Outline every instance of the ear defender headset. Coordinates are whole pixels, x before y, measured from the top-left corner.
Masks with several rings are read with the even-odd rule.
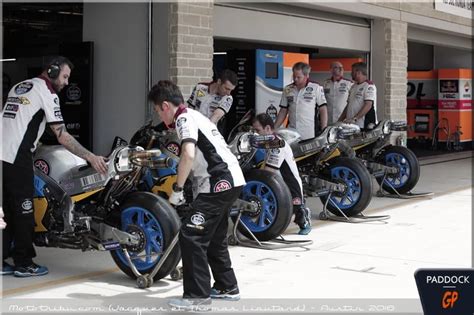
[[[47,70],[47,74],[50,79],[55,79],[59,77],[60,71],[60,66],[57,62],[50,64]]]

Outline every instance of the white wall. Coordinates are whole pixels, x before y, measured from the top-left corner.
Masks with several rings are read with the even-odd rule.
[[[83,41],[94,41],[94,51],[93,120],[93,151],[102,154],[107,154],[116,135],[129,140],[134,132],[144,123],[145,115],[147,88],[146,84],[147,74],[147,31],[148,11],[146,3],[84,3]]]

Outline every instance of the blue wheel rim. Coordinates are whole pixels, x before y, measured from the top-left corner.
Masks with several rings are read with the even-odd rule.
[[[331,169],[331,178],[338,182],[342,182],[346,185],[346,189],[344,193],[332,194],[330,200],[333,205],[335,205],[342,210],[350,208],[354,206],[360,198],[362,190],[361,186],[361,182],[357,174],[351,169],[347,167],[343,166],[338,166]]]
[[[141,272],[152,268],[160,259],[163,252],[164,234],[160,224],[151,212],[141,207],[129,207],[122,211],[121,218],[121,227],[123,231],[129,231],[129,226],[133,225],[140,230],[146,241],[143,250],[139,252],[136,252],[129,250],[129,254],[136,268]],[[115,250],[116,253],[119,258],[125,265],[129,266],[127,259],[121,250]]]
[[[275,221],[278,210],[278,206],[277,199],[270,187],[263,183],[258,181],[248,181],[246,185],[245,185],[241,194],[241,198],[247,201],[256,201],[259,205],[260,214],[254,217],[243,214],[241,218],[245,225],[253,232],[262,232],[267,230]]]
[[[407,159],[402,154],[398,153],[389,153],[385,155],[385,166],[395,167],[400,171],[396,174],[386,176],[385,182],[388,183],[395,188],[399,188],[405,185],[410,178],[411,172],[410,166]]]

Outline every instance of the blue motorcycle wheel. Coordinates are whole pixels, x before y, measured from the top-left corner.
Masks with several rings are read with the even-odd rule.
[[[180,226],[180,220],[174,208],[172,208],[166,200],[149,192],[133,192],[128,195],[118,211],[110,214],[109,222],[124,231],[138,237],[139,241],[137,244],[129,245],[125,245],[132,262],[138,271],[142,274],[150,274],[158,263],[162,257],[164,252],[169,249],[174,237],[178,234]],[[169,275],[176,267],[180,259],[180,251],[179,246],[175,246],[171,250],[166,260],[154,276],[153,280],[156,281]],[[114,261],[121,270],[130,277],[135,279],[137,277],[133,272],[131,267],[122,249],[118,249],[110,252]]]
[[[160,223],[157,220],[148,210],[140,207],[130,207],[123,210],[121,214],[121,218],[122,230],[133,235],[138,235],[140,239],[140,244],[133,248],[129,248],[129,254],[134,264],[138,271],[143,272],[153,267],[159,260],[163,252],[164,236]],[[129,265],[127,260],[123,252],[121,250],[117,251],[117,255],[124,264]]]
[[[247,227],[257,239],[261,241],[266,241],[274,239],[283,233],[289,225],[293,213],[291,195],[289,189],[281,176],[267,170],[253,169],[244,173],[247,184],[243,188],[240,198],[245,201],[253,203],[258,207],[256,213],[243,212],[238,228],[242,234],[251,239],[253,238],[246,229]],[[231,218],[236,222],[236,215]]]
[[[372,179],[370,174],[366,167],[359,161],[346,157],[338,157],[330,160],[329,165],[322,172],[321,176],[326,180],[336,183],[344,184],[345,188],[343,192],[333,192],[329,201],[327,194],[320,197],[323,204],[327,204],[327,209],[333,214],[337,216],[353,216],[358,214],[364,210],[368,205],[372,197]]]
[[[385,155],[385,166],[392,166],[396,167],[399,171],[395,176],[389,176],[384,180],[396,189],[401,187],[409,180],[411,172],[410,166],[406,158],[402,155],[398,153],[392,152],[394,153],[389,153]]]

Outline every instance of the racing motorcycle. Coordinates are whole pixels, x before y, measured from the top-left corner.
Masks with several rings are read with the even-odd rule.
[[[277,129],[277,134],[287,141],[292,149],[302,181],[305,196],[319,197],[330,212],[338,216],[354,216],[363,211],[369,205],[372,195],[372,181],[369,173],[362,163],[350,157],[342,157],[340,152],[345,152],[349,155],[351,148],[339,141],[360,132],[358,126],[345,124],[340,126],[327,127],[318,137],[300,142],[300,134],[295,129]],[[239,131],[252,129],[250,124],[252,113],[248,112],[230,133],[230,137],[234,137]],[[265,150],[260,150],[254,154],[254,160],[248,164],[258,168],[263,166],[265,158]]]
[[[256,169],[252,164],[254,154],[262,149],[278,148],[285,144],[274,137],[262,137],[249,132],[239,134],[229,146],[232,152],[236,155],[245,177],[246,183],[240,196],[230,213],[232,220],[236,222],[239,212],[243,212],[240,218],[245,226],[238,224],[239,231],[247,237],[251,238],[249,231],[260,241],[266,241],[274,239],[283,233],[289,225],[292,215],[292,209],[291,194],[280,175],[268,171]],[[167,129],[163,124],[154,127],[150,122],[138,130],[131,139],[130,143],[150,148],[159,148],[163,154],[160,158],[169,158],[173,164],[168,168],[162,168],[155,170],[150,170],[143,176],[141,189],[149,191],[168,199],[172,191],[172,185],[176,181],[177,167],[179,160],[180,148],[179,141],[175,132]],[[191,202],[193,198],[191,183],[188,181],[184,188],[187,203]]]
[[[383,120],[372,129],[351,136],[344,141],[355,153],[355,154],[364,164],[384,190],[392,194],[402,194],[410,192],[415,186],[419,180],[420,172],[419,162],[415,154],[409,149],[403,146],[391,145],[389,142],[392,131],[406,131],[407,127],[406,122],[402,121]]]
[[[133,278],[150,273],[160,261],[179,229],[179,220],[173,208],[161,197],[148,192],[137,191],[137,184],[144,170],[151,168],[169,167],[169,162],[160,158],[161,154],[159,150],[146,151],[139,146],[120,145],[112,150],[108,158],[108,172],[104,175],[98,173],[83,160],[73,155],[62,146],[54,145],[40,145],[36,151],[34,157],[34,169],[35,245],[70,249],[110,251],[113,260],[124,273]],[[180,258],[179,248],[175,246],[164,260],[159,270],[149,284],[166,276],[175,270]]]

